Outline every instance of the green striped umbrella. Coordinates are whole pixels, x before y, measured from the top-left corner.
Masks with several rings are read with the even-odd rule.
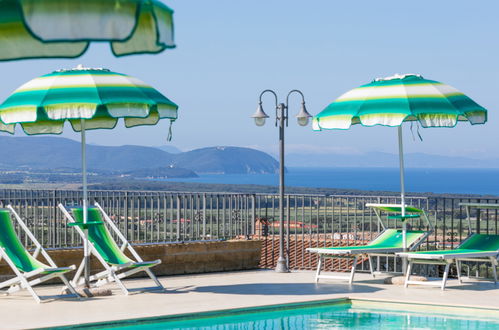
[[[34,58],[63,57],[69,58],[81,56],[87,49],[91,41],[103,41],[110,42],[113,54],[118,56],[142,53],[158,53],[166,49],[175,47],[173,36],[173,11],[159,0],[4,0],[0,0],[0,61]]]
[[[403,158],[402,123],[406,121],[417,122],[424,127],[453,127],[460,121],[469,121],[472,125],[483,124],[487,121],[487,111],[468,97],[451,86],[435,81],[424,79],[421,75],[408,74],[376,79],[370,83],[351,90],[341,96],[313,118],[313,129],[319,131],[325,129],[349,129],[351,125],[360,124],[364,126],[373,126],[378,125],[398,127],[401,197],[401,205],[405,206],[404,163]],[[406,216],[405,207],[401,207],[402,219]],[[404,220],[404,239],[406,225]],[[405,239],[404,240],[404,248],[406,248]]]
[[[178,106],[153,88],[138,79],[104,69],[91,69],[80,67],[74,69],[57,71],[32,80],[23,85],[13,92],[0,106],[0,130],[14,134],[16,124],[20,124],[25,133],[30,135],[39,134],[58,134],[62,133],[66,120],[70,123],[74,131],[81,132],[82,158],[84,223],[87,223],[86,141],[84,131],[92,129],[110,129],[115,127],[119,118],[123,118],[126,127],[145,125],[155,125],[161,119],[170,119],[170,128],[169,139],[171,134],[171,123],[177,119],[177,112]],[[89,258],[88,247],[89,242],[85,241],[85,278],[88,287],[89,271],[88,262]]]

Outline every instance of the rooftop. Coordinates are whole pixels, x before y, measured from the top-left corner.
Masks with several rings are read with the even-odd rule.
[[[406,289],[401,286],[383,284],[383,276],[374,279],[368,274],[360,273],[356,275],[356,280],[351,287],[345,282],[332,282],[314,283],[314,273],[310,271],[298,271],[285,274],[267,270],[248,271],[162,277],[160,280],[168,290],[164,292],[134,293],[126,297],[114,286],[109,286],[113,291],[113,296],[91,298],[80,301],[73,298],[49,301],[37,305],[27,291],[23,291],[9,296],[0,296],[0,317],[2,321],[2,328],[22,328],[45,327],[180,314],[288,303],[346,298],[392,302],[407,302],[413,304],[429,304],[447,306],[473,307],[490,309],[499,316],[499,285],[495,285],[491,282],[480,282],[468,279],[463,285],[459,285],[456,280],[449,280],[447,289],[442,292],[439,288],[413,286]],[[41,295],[54,295],[59,293],[61,286],[38,286],[34,289]],[[147,279],[126,280],[126,285],[133,289],[153,284]]]

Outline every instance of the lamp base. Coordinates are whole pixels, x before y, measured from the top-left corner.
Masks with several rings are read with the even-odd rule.
[[[289,268],[288,270],[286,259],[281,257],[279,257],[275,270],[278,273],[289,273]]]

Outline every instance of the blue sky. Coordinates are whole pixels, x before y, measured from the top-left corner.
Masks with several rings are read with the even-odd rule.
[[[315,115],[344,92],[379,77],[400,73],[419,73],[427,78],[444,82],[457,88],[489,110],[489,121],[486,125],[473,127],[464,122],[452,129],[422,129],[423,141],[413,141],[407,124],[405,132],[406,152],[423,152],[447,155],[463,155],[482,158],[495,157],[499,152],[499,117],[495,114],[499,107],[498,93],[499,25],[497,18],[499,3],[494,0],[472,1],[328,1],[324,0],[308,1],[277,0],[271,1],[185,1],[164,1],[175,10],[176,48],[157,55],[145,55],[114,58],[106,44],[94,44],[86,54],[76,60],[30,60],[0,63],[1,80],[0,99],[6,98],[13,90],[26,81],[59,68],[71,68],[80,63],[89,67],[104,67],[140,78],[158,89],[180,105],[180,118],[174,125],[173,142],[166,143],[168,124],[164,122],[155,127],[93,131],[88,134],[88,142],[103,145],[134,144],[152,146],[170,144],[183,150],[216,145],[249,146],[273,153],[277,151],[277,130],[270,120],[265,127],[256,127],[249,117],[256,109],[259,93],[266,88],[274,89],[282,101],[290,89],[301,89],[305,95],[308,110]],[[312,132],[311,127],[299,127],[292,119],[286,133],[287,152],[326,153],[361,153],[371,151],[397,152],[396,129],[355,127],[347,131]],[[290,116],[299,111],[300,99],[296,96],[291,98]],[[273,112],[273,98],[265,97],[263,106],[269,114]],[[63,136],[78,139],[78,135],[67,129]]]

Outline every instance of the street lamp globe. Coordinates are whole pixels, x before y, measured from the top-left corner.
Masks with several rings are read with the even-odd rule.
[[[297,121],[300,126],[307,126],[309,122],[309,118],[313,117],[308,113],[308,112],[306,109],[305,104],[303,101],[302,106],[300,112],[296,115]]]
[[[269,117],[263,110],[262,103],[260,102],[255,113],[251,116],[255,120],[255,124],[258,126],[263,126],[265,123],[266,118],[270,118]]]
[[[258,126],[264,126],[266,121],[265,117],[256,117],[254,118],[255,122],[255,125]]]

